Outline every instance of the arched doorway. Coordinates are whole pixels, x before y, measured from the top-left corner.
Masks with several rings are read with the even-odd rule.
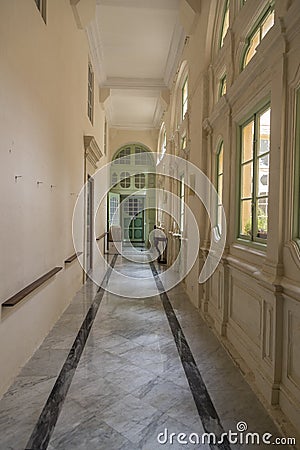
[[[118,226],[121,230],[121,238],[124,245],[129,244],[137,246],[148,244],[149,233],[153,228],[156,217],[155,213],[156,201],[156,196],[154,188],[156,187],[155,161],[151,151],[141,144],[133,143],[121,147],[115,154],[113,158],[110,171],[111,183],[111,187],[108,196],[108,229],[112,226]]]

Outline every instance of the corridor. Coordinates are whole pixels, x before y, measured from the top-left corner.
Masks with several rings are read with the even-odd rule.
[[[300,450],[300,14],[300,0],[0,0],[0,168],[0,237],[0,450],[114,450],[202,448],[215,449],[263,448],[273,444]]]
[[[84,284],[69,306],[0,402],[0,449],[11,450],[55,449],[60,450],[153,450],[161,448],[179,449],[240,448],[268,448],[261,442],[253,445],[241,443],[229,444],[227,439],[215,447],[213,441],[200,443],[203,432],[219,435],[223,432],[236,432],[238,422],[245,422],[250,433],[271,433],[273,439],[280,436],[280,432],[241,374],[238,359],[234,363],[190,301],[182,283],[165,294],[159,278],[163,266],[147,262],[148,252],[140,252],[140,262],[132,262],[129,255],[109,255],[110,265],[99,288],[90,281]],[[147,298],[118,297],[110,292],[120,273],[142,280],[144,289],[157,285],[157,295]],[[131,282],[131,291],[135,293],[136,286]],[[280,448],[290,448],[284,444]]]

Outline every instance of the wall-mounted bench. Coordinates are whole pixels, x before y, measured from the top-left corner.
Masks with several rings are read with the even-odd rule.
[[[62,267],[56,267],[51,270],[39,278],[11,297],[2,304],[3,307],[12,307],[19,303],[20,301],[47,281],[60,271],[62,270]]]
[[[66,264],[71,263],[75,260],[81,255],[82,255],[83,252],[78,252],[69,257],[63,262]]]

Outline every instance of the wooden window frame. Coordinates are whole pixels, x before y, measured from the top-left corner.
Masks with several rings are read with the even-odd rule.
[[[120,178],[120,187],[124,188],[125,189],[129,189],[131,186],[131,180],[130,173],[126,171],[122,172],[121,171]]]
[[[267,228],[266,237],[262,236],[264,233],[258,230],[258,206],[259,200],[267,199],[268,204],[267,208],[269,208],[269,184],[267,195],[259,195],[257,190],[259,181],[258,178],[257,173],[259,166],[259,160],[268,155],[269,160],[268,173],[268,178],[270,174],[270,160],[271,148],[266,152],[258,154],[258,149],[259,141],[258,137],[259,119],[264,113],[270,110],[270,126],[269,135],[271,138],[271,106],[269,102],[252,114],[239,128],[240,134],[239,179],[238,202],[238,239],[251,243],[258,243],[266,246],[269,229],[268,224],[268,220],[269,214],[267,214]],[[253,122],[252,158],[242,162],[243,144],[243,130],[249,123]],[[252,162],[252,179],[251,183],[252,193],[250,197],[242,197],[242,168],[248,164]],[[241,231],[241,222],[242,202],[246,201],[251,201],[250,225],[249,234],[243,234]]]
[[[274,13],[274,6],[269,6],[264,12],[261,16],[249,35],[246,40],[246,44],[245,48],[243,52],[241,64],[241,70],[244,70],[255,55],[256,53],[256,49],[251,59],[246,63],[247,56],[249,51],[251,47],[251,42],[254,36],[256,35],[257,31],[259,31],[259,41],[258,45],[260,44],[262,40],[270,30],[262,37],[262,30],[263,26],[272,13],[273,15]],[[271,28],[270,29],[274,26],[275,20],[275,16],[274,18],[274,22]]]

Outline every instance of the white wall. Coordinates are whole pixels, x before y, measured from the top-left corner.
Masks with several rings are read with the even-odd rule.
[[[48,1],[46,26],[33,0],[3,0],[0,5],[0,47],[1,59],[0,88],[1,118],[0,122],[1,150],[1,206],[0,227],[1,231],[0,298],[2,302],[57,265],[64,269],[43,286],[28,296],[14,308],[2,308],[0,326],[0,394],[4,392],[22,366],[41,342],[81,285],[82,271],[77,261],[65,267],[63,261],[74,253],[71,230],[73,208],[84,179],[84,158],[83,135],[94,135],[101,145],[104,115],[98,100],[98,88],[95,89],[95,119],[93,127],[87,116],[87,85],[88,47],[84,31],[77,28],[69,0],[54,0]]]
[[[109,154],[111,159],[112,159],[117,150],[123,146],[129,143],[140,143],[146,146],[152,151],[156,152],[157,150],[158,130],[155,129],[151,130],[134,130],[120,129],[111,127],[109,131]]]

